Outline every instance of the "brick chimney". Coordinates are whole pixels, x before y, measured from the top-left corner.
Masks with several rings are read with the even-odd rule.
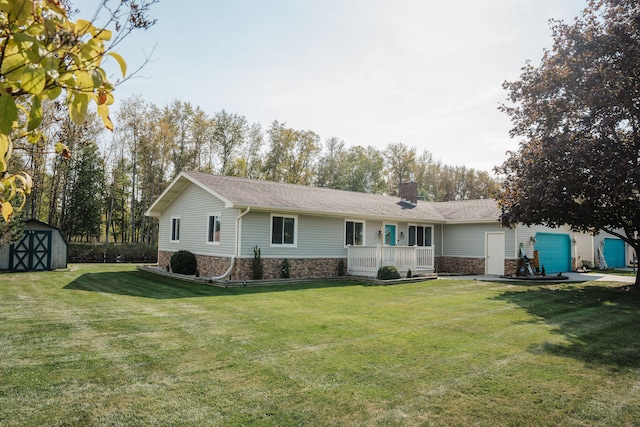
[[[409,182],[404,182],[400,184],[399,194],[402,201],[405,201],[417,205],[418,195],[418,185],[414,178],[413,172],[411,173]]]

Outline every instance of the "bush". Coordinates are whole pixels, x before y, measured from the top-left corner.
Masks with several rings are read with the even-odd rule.
[[[68,242],[68,258],[70,262],[77,263],[87,262],[91,263],[100,262],[98,263],[135,262],[153,263],[157,262],[158,247],[140,243],[133,244],[129,243],[124,244],[120,243],[99,244],[93,243],[78,243]]]
[[[196,258],[194,254],[188,251],[184,250],[180,250],[173,254],[170,259],[170,263],[172,272],[179,274],[190,275],[196,274],[197,268],[197,262]]]
[[[281,278],[290,278],[290,274],[289,269],[290,271],[290,265],[287,259],[285,257],[282,262],[280,274]]]
[[[379,268],[379,269],[377,273],[377,279],[382,280],[390,280],[399,279],[401,278],[400,274],[395,266],[387,266]]]
[[[252,279],[257,280],[261,280],[263,277],[263,267],[261,257],[260,249],[257,245],[253,247],[254,256],[251,267],[252,271]]]

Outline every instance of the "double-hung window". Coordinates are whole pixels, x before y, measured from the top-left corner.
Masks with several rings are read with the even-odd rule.
[[[347,220],[345,223],[345,246],[352,245],[364,245],[365,227],[364,222],[351,220]]]
[[[296,222],[297,218],[294,216],[284,216],[272,215],[271,220],[271,245],[292,246],[296,246]]]
[[[408,231],[408,246],[432,246],[432,226],[410,225]]]
[[[171,221],[170,240],[172,242],[179,242],[180,240],[180,218],[179,216],[177,217],[171,217]]]
[[[221,219],[220,214],[209,214],[207,224],[207,244],[220,244]]]

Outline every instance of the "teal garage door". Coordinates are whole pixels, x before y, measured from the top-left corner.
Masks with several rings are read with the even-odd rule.
[[[541,233],[536,233],[536,243],[534,249],[538,251],[541,268],[543,265],[547,274],[565,272],[571,271],[571,245],[570,236],[567,234]]]
[[[605,260],[609,268],[622,268],[626,267],[625,262],[625,248],[623,240],[612,238],[604,238],[604,251]]]

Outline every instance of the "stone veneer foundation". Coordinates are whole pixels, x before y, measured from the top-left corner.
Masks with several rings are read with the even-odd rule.
[[[323,259],[288,259],[290,266],[290,278],[322,278],[338,276],[338,265],[342,259],[346,268],[347,260],[338,258]],[[478,275],[485,275],[485,258],[435,257],[436,273],[452,273]],[[221,257],[196,255],[199,275],[203,277],[217,277],[225,273],[229,267],[231,258]],[[237,258],[232,271],[226,279],[231,280],[252,280],[252,258]],[[263,279],[270,279],[280,278],[280,270],[283,259],[263,258]],[[165,251],[158,251],[158,266],[165,269],[169,266],[169,262],[173,252]],[[508,258],[505,262],[505,275],[512,275],[517,273],[517,260]]]
[[[346,259],[335,258],[311,259],[287,259],[290,265],[289,272],[291,278],[315,278],[338,277],[338,264],[343,261],[346,267]],[[226,272],[230,266],[231,258],[199,255],[195,255],[198,267],[198,272],[201,277],[215,277],[220,276]],[[231,281],[252,279],[252,267],[253,258],[236,258],[233,270],[226,279]],[[284,259],[262,258],[263,270],[263,279],[273,279],[280,278],[280,270]],[[158,251],[158,266],[165,269],[170,265],[170,259],[174,252],[164,251]]]
[[[451,257],[436,257],[435,262],[436,272],[441,273],[453,273],[460,274],[481,275],[485,275],[485,258],[473,258]],[[516,273],[517,269],[517,260],[513,259],[505,259],[505,275],[511,275]]]

